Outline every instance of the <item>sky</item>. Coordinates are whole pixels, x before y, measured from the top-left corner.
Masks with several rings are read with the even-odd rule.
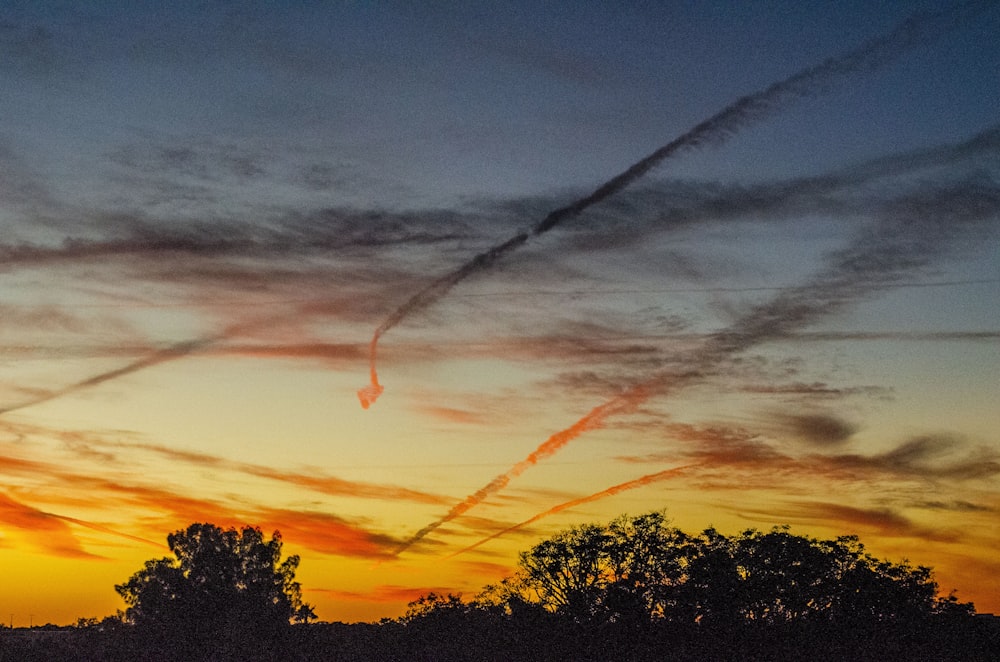
[[[125,607],[112,587],[168,551],[165,536],[196,521],[281,531],[286,554],[298,554],[304,596],[322,620],[369,621],[401,615],[409,601],[430,592],[472,595],[515,571],[518,553],[567,526],[663,509],[674,525],[691,533],[713,526],[725,533],[789,524],[793,533],[825,538],[855,533],[875,556],[932,566],[940,586],[987,613],[1000,611],[1000,180],[1000,9],[995,2],[524,3],[220,2],[5,2],[0,10],[0,478],[0,619],[16,626],[108,616]]]

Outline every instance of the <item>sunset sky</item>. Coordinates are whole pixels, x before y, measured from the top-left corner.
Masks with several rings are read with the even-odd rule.
[[[0,621],[17,626],[107,616],[125,607],[113,588],[166,549],[166,535],[195,521],[282,531],[285,553],[300,555],[304,596],[322,620],[365,621],[400,615],[408,602],[430,591],[474,594],[514,571],[518,552],[566,526],[661,509],[686,532],[713,526],[726,533],[790,524],[793,532],[821,537],[856,533],[876,556],[933,566],[940,585],[985,612],[1000,612],[1000,11],[996,2],[515,3],[5,2],[0,10],[0,435]],[[647,172],[627,169],[664,146]]]

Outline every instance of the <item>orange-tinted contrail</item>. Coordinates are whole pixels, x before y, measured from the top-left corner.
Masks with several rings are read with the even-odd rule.
[[[160,548],[164,547],[163,543],[136,536],[118,531],[112,528],[71,517],[61,515],[49,514],[53,517],[69,522],[97,531],[114,535],[153,546]]]
[[[675,477],[682,474],[686,470],[700,465],[698,464],[691,464],[646,475],[605,489],[596,493],[559,504],[524,521],[497,532],[485,538],[446,557],[449,559],[477,548],[484,544],[502,536],[530,525],[544,518],[558,513],[567,509],[615,495],[625,491],[638,488],[646,485]]]
[[[570,442],[582,434],[600,428],[608,417],[618,414],[628,413],[635,410],[650,397],[651,393],[648,382],[632,386],[620,395],[594,408],[571,426],[552,435],[525,458],[453,507],[443,516],[419,530],[410,538],[402,543],[393,553],[398,555],[442,525],[458,517],[490,496],[506,487],[512,479],[518,477],[541,460],[552,456]]]
[[[369,408],[384,390],[377,377],[377,345],[381,336],[411,314],[436,302],[455,285],[474,273],[487,269],[499,258],[526,243],[530,237],[543,234],[562,222],[577,216],[590,207],[621,191],[672,156],[706,146],[722,144],[741,130],[768,117],[795,100],[825,91],[831,83],[861,71],[871,71],[887,64],[909,49],[971,18],[995,2],[976,0],[936,13],[915,14],[886,35],[871,40],[850,52],[804,69],[756,93],[742,97],[672,141],[661,147],[600,186],[591,193],[551,212],[527,232],[522,232],[478,255],[416,293],[389,315],[375,330],[370,344],[370,384],[357,391],[362,408]]]
[[[833,253],[829,264],[801,285],[785,289],[772,299],[755,306],[725,329],[709,336],[703,346],[685,357],[687,371],[659,373],[595,408],[571,426],[551,436],[524,459],[452,508],[446,515],[421,529],[396,550],[397,555],[443,524],[456,518],[504,487],[514,478],[542,459],[551,456],[582,433],[598,428],[612,415],[631,412],[653,395],[671,388],[679,388],[716,370],[727,359],[761,343],[785,338],[791,333],[874,293],[898,283],[901,278],[926,266],[934,256],[945,251],[950,240],[1000,215],[1000,187],[974,180],[936,189],[924,186],[916,193],[886,202],[878,221],[841,250]]]

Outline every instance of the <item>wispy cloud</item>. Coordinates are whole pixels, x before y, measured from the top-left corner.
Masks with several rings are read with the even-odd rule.
[[[951,451],[963,445],[959,439],[945,435],[917,437],[906,441],[889,451],[871,456],[865,456],[852,454],[835,456],[829,459],[832,466],[848,469],[883,472],[906,476],[963,480],[989,478],[1000,475],[1000,454],[986,448],[976,449],[964,457],[955,459]]]
[[[858,301],[869,298],[886,287],[923,268],[948,249],[950,243],[964,234],[974,234],[1000,214],[1000,190],[979,178],[935,189],[928,188],[884,202],[875,223],[867,227],[846,246],[830,254],[826,267],[800,285],[782,290],[770,300],[754,306],[727,328],[710,335],[700,349],[687,353],[678,367],[631,386],[615,397],[597,406],[572,425],[552,435],[525,458],[454,506],[446,514],[417,531],[399,551],[418,541],[441,525],[465,513],[508,485],[510,481],[541,460],[552,456],[580,435],[603,426],[609,418],[633,412],[651,397],[675,391],[695,381],[706,379],[723,367],[728,360],[761,343],[777,341]]]
[[[319,553],[370,559],[388,558],[397,541],[388,535],[375,533],[365,528],[357,522],[325,512],[269,508],[261,507],[248,513],[248,520],[255,522],[264,528],[280,529],[285,538]]]
[[[448,501],[443,496],[396,486],[346,480],[330,475],[316,467],[307,471],[284,470],[268,466],[231,460],[220,456],[194,451],[172,448],[167,446],[147,443],[118,443],[118,447],[136,449],[153,453],[170,460],[198,466],[203,466],[286,483],[328,495],[380,500],[401,501],[439,505]]]
[[[811,414],[785,414],[780,417],[780,422],[787,426],[798,437],[810,443],[823,446],[840,444],[848,440],[858,429],[855,425],[833,414],[819,413]]]
[[[376,297],[359,294],[358,286],[378,285],[399,291],[419,281],[424,259],[408,264],[395,261],[366,278],[366,251],[386,251],[397,245],[410,251],[424,244],[448,251],[483,233],[488,217],[508,224],[516,210],[472,205],[462,209],[391,212],[327,209],[309,213],[288,213],[267,224],[229,221],[163,223],[133,215],[91,220],[90,225],[113,234],[109,237],[69,237],[56,244],[21,243],[0,245],[0,261],[7,270],[29,266],[76,265],[96,260],[117,279],[139,277],[162,283],[177,281],[184,286],[179,302],[223,319],[212,333],[169,343],[150,343],[120,318],[81,316],[82,310],[53,305],[30,309],[8,306],[4,321],[75,335],[96,327],[129,339],[115,345],[133,361],[62,387],[47,388],[0,408],[0,414],[56,399],[160,364],[205,352],[288,355],[350,361],[366,350],[355,345],[302,337],[278,344],[265,338],[250,344],[246,338],[288,324],[291,319],[318,321],[328,317],[360,323],[374,312]],[[665,182],[594,206],[562,252],[569,252],[592,231],[605,236],[607,222],[627,226],[630,231],[613,233],[636,240],[675,230],[694,222],[791,217],[835,209],[842,215],[864,218],[885,192],[867,189],[865,184],[918,171],[939,172],[943,166],[966,163],[965,171],[1000,151],[1000,130],[992,128],[961,143],[883,158],[823,176],[746,187]],[[620,341],[621,335],[635,335],[634,325],[626,329],[612,317],[588,330],[567,325],[557,333],[542,335],[534,346],[551,360],[561,345],[567,355],[620,360],[627,354],[630,371],[666,364],[653,338]],[[328,253],[337,255],[343,264],[335,265],[325,258],[306,269],[289,267],[288,258],[312,259]],[[532,343],[519,339],[504,355],[536,357]],[[787,340],[831,340],[834,333],[799,333],[788,330]],[[995,331],[952,332],[951,339],[989,339]],[[671,342],[682,341],[685,322],[668,321]],[[843,333],[843,338],[889,339],[893,333]],[[235,290],[240,304],[229,311],[217,302],[219,295],[232,297]],[[261,313],[246,305],[262,299],[280,302]],[[354,283],[342,291],[330,294],[330,282]],[[896,281],[882,287],[910,286],[914,283]],[[403,348],[413,355],[428,351],[409,346]],[[501,351],[492,343],[478,351]],[[658,334],[664,332],[664,320],[657,318]],[[106,349],[94,348],[95,355],[108,355]],[[69,347],[65,338],[57,338],[58,346]],[[579,291],[580,296],[599,294],[593,291]]]
[[[821,92],[833,82],[889,63],[914,46],[920,45],[963,22],[985,9],[976,2],[939,12],[915,15],[888,34],[872,40],[845,54],[805,69],[754,94],[742,97],[672,141],[663,146],[604,183],[591,193],[551,212],[528,231],[518,233],[474,257],[419,291],[386,317],[374,332],[370,346],[370,384],[357,391],[362,407],[368,408],[383,392],[376,370],[377,348],[381,336],[412,314],[431,305],[444,296],[457,284],[472,275],[490,267],[500,258],[526,244],[530,237],[540,235],[618,193],[673,156],[709,145],[720,145],[747,126],[765,119],[795,100]]]
[[[618,457],[619,461],[644,465],[667,462],[685,462],[689,463],[641,476],[586,495],[561,502],[521,522],[496,529],[476,542],[452,553],[449,558],[474,550],[493,540],[519,531],[545,518],[575,507],[667,480],[686,480],[697,484],[707,479],[718,490],[718,480],[726,481],[731,489],[773,488],[776,475],[791,481],[821,481],[825,484],[876,481],[883,485],[915,478],[924,481],[946,479],[953,480],[990,478],[1000,474],[1000,454],[978,448],[957,457],[955,451],[962,451],[965,445],[957,440],[924,438],[905,441],[886,452],[867,456],[848,453],[791,455],[778,449],[760,435],[741,428],[674,423],[664,427],[664,433],[676,446],[670,450],[656,455]],[[863,526],[882,535],[903,536],[950,542],[957,540],[957,533],[918,526],[902,514],[889,508],[862,508],[841,504],[804,502],[791,509],[756,511],[733,507],[743,515],[767,516],[767,521],[808,523],[836,521],[848,527]],[[993,507],[958,500],[952,502],[926,501],[914,505],[918,508],[967,512],[993,512]],[[762,477],[759,481],[746,481],[747,473]]]
[[[759,516],[766,517],[766,521],[773,521],[777,518],[789,523],[794,523],[815,525],[821,523],[843,531],[864,531],[890,537],[905,537],[940,542],[957,542],[962,536],[958,531],[950,528],[930,528],[918,525],[902,514],[890,508],[863,508],[828,502],[801,502],[788,508],[779,507],[766,513],[749,511],[740,512],[748,517]]]
[[[6,524],[28,532],[30,539],[44,541],[51,553],[90,555],[72,531],[72,525],[157,547],[164,532],[199,520],[225,526],[251,524],[281,531],[289,541],[319,553],[366,558],[385,558],[398,541],[374,530],[362,520],[305,509],[267,505],[251,499],[243,500],[192,494],[184,486],[170,482],[147,483],[136,478],[134,468],[144,453],[157,459],[150,466],[164,465],[198,467],[281,483],[330,496],[439,505],[449,502],[445,497],[398,486],[343,480],[317,469],[294,471],[239,461],[197,451],[179,449],[129,439],[127,435],[103,436],[99,433],[60,430],[4,421],[0,430],[21,440],[0,457],[0,475],[22,485],[23,498],[3,497],[2,518]],[[68,453],[86,462],[96,462],[105,469],[103,475],[65,469],[62,463],[32,459],[30,455],[41,451],[31,445],[50,437],[63,444]],[[119,510],[132,512],[131,525],[112,526],[58,513],[67,508],[97,512]],[[31,504],[51,504],[45,511]]]
[[[793,452],[801,446],[781,448],[765,435],[742,427],[706,426],[674,423],[663,426],[663,435],[672,442],[670,450],[660,454],[619,457],[623,461],[636,463],[661,462],[696,462],[704,468],[725,475],[728,470],[739,468],[767,475],[777,471],[811,480],[815,478],[838,481],[898,480],[914,478],[924,480],[978,480],[1000,475],[1000,453],[983,447],[978,447],[954,436],[947,435],[927,436],[905,439],[886,451],[866,454],[843,449],[838,451],[840,444],[821,444],[811,446],[809,452]]]
[[[8,494],[0,493],[0,521],[4,526],[16,530],[33,545],[48,554],[59,557],[75,559],[100,559],[100,556],[86,551],[73,534],[69,523],[83,523],[78,520],[67,518],[29,506],[13,498]]]
[[[997,511],[994,507],[974,503],[962,500],[956,500],[951,502],[941,501],[927,501],[917,504],[918,507],[934,510],[952,511],[961,512],[980,512],[989,513]]]

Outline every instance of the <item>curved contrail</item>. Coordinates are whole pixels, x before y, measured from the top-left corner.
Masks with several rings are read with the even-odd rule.
[[[787,209],[801,209],[801,205],[821,200],[829,203],[825,196],[852,186],[858,187],[877,179],[901,175],[930,167],[937,167],[988,154],[995,156],[1000,150],[1000,125],[992,126],[961,143],[939,146],[882,157],[819,176],[784,180],[748,188],[736,187],[673,212],[671,223],[684,223],[698,220],[710,215],[714,218],[744,217],[748,214],[783,213]],[[219,333],[177,342],[155,351],[124,365],[89,377],[58,389],[39,394],[0,408],[0,415],[40,404],[167,362],[187,357],[255,329],[268,327],[286,316],[273,315],[228,327]],[[852,211],[850,205],[841,208],[844,212]],[[373,383],[377,384],[377,377],[373,372]],[[46,254],[43,258],[48,259],[54,256]]]
[[[593,409],[571,426],[552,435],[525,458],[453,507],[445,515],[422,528],[394,550],[398,555],[439,527],[463,514],[506,486],[512,480],[542,459],[552,456],[583,433],[600,428],[611,416],[634,412],[654,395],[681,388],[708,376],[727,359],[761,343],[778,340],[841,309],[851,303],[892,286],[905,276],[925,266],[937,255],[945,251],[951,238],[1000,216],[1000,184],[973,179],[937,189],[922,187],[917,192],[884,202],[878,221],[844,248],[832,254],[830,263],[803,284],[783,290],[773,298],[754,307],[728,327],[709,336],[705,344],[686,358],[684,371],[662,372],[632,386]]]
[[[800,71],[753,94],[741,97],[711,117],[634,164],[587,195],[551,212],[528,231],[523,231],[473,258],[416,293],[389,315],[375,330],[370,345],[370,383],[357,392],[362,408],[369,408],[384,391],[377,374],[377,348],[380,337],[411,314],[436,302],[455,285],[474,273],[488,268],[500,257],[527,243],[530,237],[540,235],[622,190],[670,157],[709,144],[722,144],[744,128],[767,118],[791,101],[823,91],[826,86],[851,74],[884,66],[909,49],[951,29],[993,4],[996,0],[970,2],[939,12],[914,15],[885,35],[866,42],[856,49]]]

